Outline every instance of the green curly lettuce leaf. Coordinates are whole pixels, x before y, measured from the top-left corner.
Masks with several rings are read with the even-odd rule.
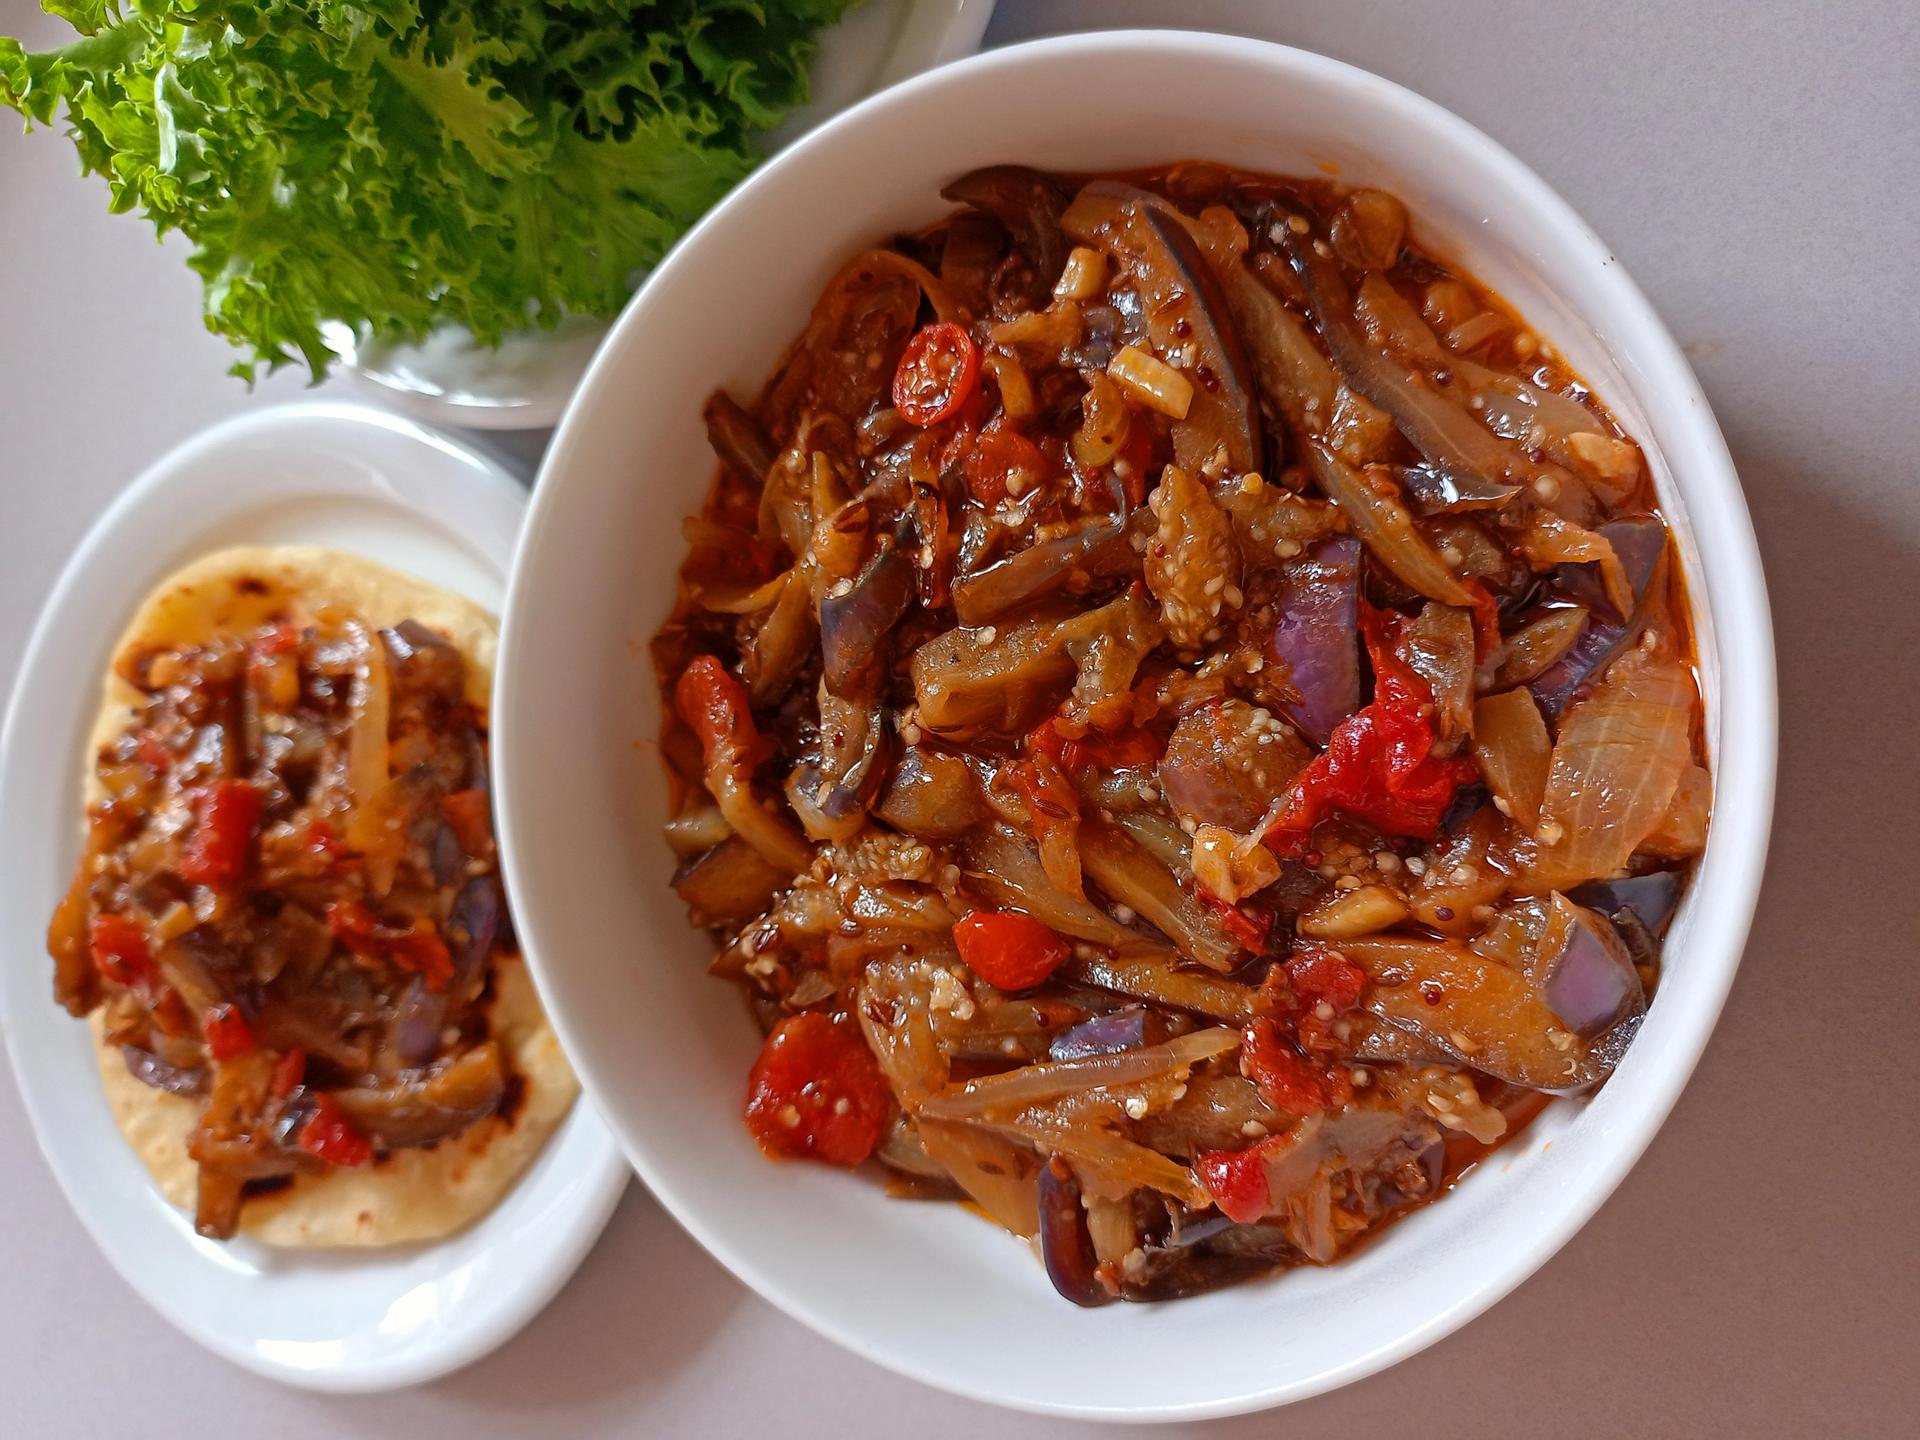
[[[611,314],[626,300],[635,278],[756,162],[752,139],[805,99],[814,36],[857,0],[63,0],[42,3],[77,31],[71,44],[36,53],[0,36],[0,100],[41,126],[63,116],[84,170],[106,178],[113,212],[142,211],[162,233],[184,233],[205,288],[206,324],[246,352],[234,372],[246,378],[302,358],[318,380],[337,357],[324,336],[329,321],[384,338],[421,339],[432,326],[458,322],[484,342],[573,314]]]

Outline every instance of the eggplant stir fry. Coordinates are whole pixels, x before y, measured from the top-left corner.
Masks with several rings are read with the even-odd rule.
[[[1393,196],[1185,165],[1152,175],[1085,180],[996,167],[954,181],[948,220],[847,261],[756,403],[714,394],[704,416],[723,466],[704,514],[687,522],[680,605],[653,645],[666,702],[677,893],[720,944],[713,972],[744,985],[768,1038],[750,1077],[744,1119],[767,1154],[881,1167],[897,1194],[962,1199],[1039,1247],[1056,1287],[1077,1304],[1186,1295],[1276,1267],[1332,1261],[1381,1223],[1434,1197],[1547,1102],[1601,1084],[1631,1042],[1657,978],[1660,936],[1705,836],[1709,791],[1680,578],[1640,452],[1524,322],[1417,245]]]
[[[84,856],[49,929],[57,999],[77,1017],[97,1010],[134,1078],[205,1105],[187,1150],[198,1166],[197,1230],[216,1239],[234,1235],[247,1199],[301,1176],[378,1163],[384,1153],[450,1138],[511,1103],[515,1076],[487,1018],[494,954],[508,942],[491,825],[484,723],[464,698],[466,660],[444,636],[412,620],[379,632],[347,612],[323,611],[320,623],[223,636],[204,646],[129,654],[119,671],[146,696],[126,730],[99,753]]]

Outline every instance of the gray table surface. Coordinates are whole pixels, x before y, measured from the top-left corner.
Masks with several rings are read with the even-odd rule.
[[[1919,1398],[1916,1185],[1920,1171],[1911,1039],[1920,1007],[1916,910],[1916,558],[1920,553],[1920,400],[1911,248],[1920,229],[1920,21],[1910,0],[1879,3],[1288,0],[1002,1],[989,44],[1096,25],[1176,23],[1279,39],[1360,64],[1429,94],[1512,147],[1593,222],[1687,346],[1732,445],[1759,529],[1779,635],[1784,747],[1770,877],[1738,985],[1699,1071],[1650,1153],[1588,1227],[1518,1292],[1460,1333],[1385,1374],[1278,1414],[1193,1429],[1219,1436],[1382,1429],[1444,1434],[1911,1434]],[[348,1401],[289,1392],[224,1365],[158,1321],[101,1260],[54,1185],[10,1087],[1,1082],[0,1431],[12,1435],[395,1436],[788,1434],[1014,1436],[1079,1430],[939,1395],[853,1358],[777,1313],[729,1278],[635,1185],[573,1284],[514,1341],[468,1372],[408,1393]],[[0,132],[0,670],[9,688],[32,619],[66,554],[112,495],[152,457],[209,421],[303,393],[290,376],[248,392],[224,375],[226,348],[203,332],[180,245],[157,246],[142,222],[105,216],[101,185],[77,180],[63,140]],[[53,34],[24,0],[0,0],[0,31]]]

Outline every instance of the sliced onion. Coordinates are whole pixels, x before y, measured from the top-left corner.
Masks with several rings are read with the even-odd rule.
[[[1466,736],[1473,729],[1476,645],[1473,617],[1467,610],[1429,601],[1408,629],[1401,648],[1408,665],[1427,682],[1434,698],[1436,735],[1443,741]]]
[[[1061,972],[1084,984],[1147,1001],[1163,1007],[1244,1025],[1260,1012],[1260,993],[1254,988],[1209,972],[1180,968],[1177,955],[1167,948],[1075,958]]]
[[[1164,865],[1120,830],[1101,821],[1087,821],[1080,828],[1080,860],[1086,874],[1114,901],[1128,906],[1167,935],[1187,956],[1223,974],[1233,967],[1240,948],[1209,909],[1187,892]]]
[[[1660,823],[1691,758],[1691,732],[1697,697],[1691,672],[1677,660],[1638,652],[1613,666],[1591,696],[1573,706],[1562,721],[1541,806],[1540,848],[1528,883],[1538,889],[1562,889],[1587,880],[1614,876]]]
[[[1027,1107],[1084,1092],[1147,1081],[1179,1073],[1203,1061],[1239,1049],[1240,1032],[1224,1027],[1194,1032],[1154,1046],[1075,1060],[1042,1063],[968,1081],[929,1097],[920,1107],[921,1115],[943,1120],[976,1120],[1009,1115]]]
[[[1373,556],[1401,582],[1430,599],[1471,609],[1476,599],[1415,527],[1405,507],[1397,500],[1378,493],[1356,470],[1323,444],[1310,441],[1306,447],[1309,466],[1322,491],[1333,499]]]
[[[1551,762],[1552,743],[1531,692],[1518,688],[1480,699],[1474,707],[1474,758],[1490,790],[1503,803],[1507,813],[1529,832],[1537,825]]]
[[[1495,684],[1504,687],[1527,684],[1546,672],[1577,642],[1588,622],[1588,609],[1576,605],[1548,609],[1506,638],[1495,672]]]

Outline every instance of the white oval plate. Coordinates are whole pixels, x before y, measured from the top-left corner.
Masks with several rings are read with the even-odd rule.
[[[508,334],[497,347],[479,346],[461,326],[442,327],[421,343],[358,342],[346,327],[330,328],[327,341],[347,359],[356,380],[386,403],[427,421],[481,429],[541,429],[553,427],[613,321],[585,316],[570,318],[553,331],[533,330]],[[777,150],[871,93],[934,66],[975,51],[995,7],[995,0],[868,0],[821,34],[809,78],[813,98],[763,137],[768,150]]]
[[[211,428],[152,465],[103,515],[67,566],[35,627],[0,740],[0,807],[11,842],[0,871],[0,1015],[18,1086],[42,1151],[91,1236],[132,1287],[179,1329],[225,1358],[268,1377],[319,1391],[375,1391],[422,1382],[475,1360],[512,1335],[552,1299],[604,1227],[629,1175],[613,1137],[584,1096],[520,1182],[492,1212],[445,1242],[375,1250],[296,1251],[198,1238],[189,1216],[166,1203],[116,1128],[105,1101],[87,1028],[56,1008],[41,935],[79,851],[82,754],[112,647],[138,603],[167,573],[202,553],[237,543],[318,543],[362,553],[499,610],[527,495],[502,465],[415,423],[351,404],[307,403],[254,413]]]

